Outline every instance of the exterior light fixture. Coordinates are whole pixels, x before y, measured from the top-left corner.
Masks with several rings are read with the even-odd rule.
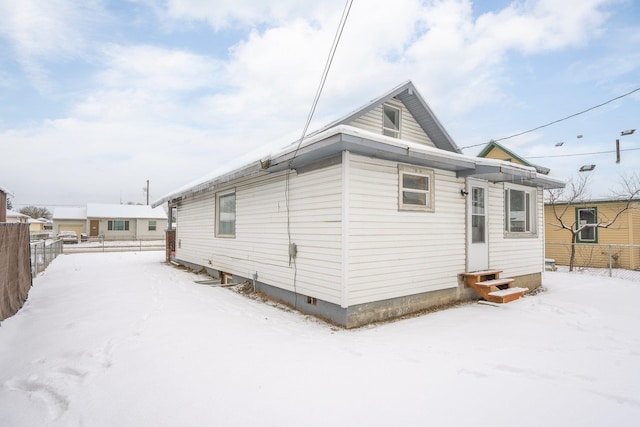
[[[564,142],[559,142],[555,144],[555,147],[558,147],[563,146]]]
[[[621,136],[624,136],[633,134],[635,131],[635,129],[628,129],[630,130],[626,130],[621,132]]]
[[[581,134],[577,135],[578,140],[579,139],[584,137],[582,136],[584,135]]]
[[[596,165],[592,164],[590,165],[584,165],[580,167],[579,172],[583,172],[590,171],[594,170]]]

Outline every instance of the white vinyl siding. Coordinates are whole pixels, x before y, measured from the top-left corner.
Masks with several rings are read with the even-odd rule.
[[[347,286],[347,300],[349,306],[364,303],[442,289],[458,287],[457,275],[465,269],[465,199],[460,196],[460,189],[464,181],[456,178],[454,173],[436,170],[434,176],[436,213],[398,211],[398,163],[351,155],[349,174],[349,264]]]
[[[400,138],[403,140],[420,143],[433,147],[435,146],[401,101],[394,98],[385,103],[400,110],[401,123],[400,126]],[[383,114],[383,107],[381,105],[347,124],[352,126],[378,134],[382,134],[383,124],[382,120]]]
[[[505,237],[505,221],[504,190],[509,187],[505,184],[498,184],[489,184],[489,263],[489,268],[504,270],[500,277],[511,277],[542,272],[544,261],[544,234],[540,231],[535,235],[528,234],[525,238],[519,238]],[[535,196],[531,201],[534,206],[532,210],[533,219],[539,228],[543,222],[543,190],[529,187],[521,187],[528,191],[532,191]]]
[[[294,265],[289,265],[287,227],[287,212],[285,196],[285,180],[286,172],[262,175],[259,179],[243,179],[230,183],[236,191],[236,222],[235,239],[214,239],[215,217],[215,192],[209,192],[181,201],[178,207],[178,214],[176,258],[199,265],[248,278],[257,273],[257,281],[341,305],[341,199],[341,164],[297,175],[294,171],[290,176],[290,210],[291,238],[298,248],[296,263],[298,271],[294,290]],[[229,189],[221,188],[214,191],[219,193]]]

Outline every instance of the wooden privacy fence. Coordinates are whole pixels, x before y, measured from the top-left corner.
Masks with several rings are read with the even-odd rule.
[[[12,316],[21,308],[27,298],[29,290],[32,284],[32,278],[30,268],[30,236],[28,224],[0,223],[0,321]]]

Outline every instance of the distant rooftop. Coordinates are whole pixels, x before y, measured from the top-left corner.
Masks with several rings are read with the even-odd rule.
[[[54,210],[53,218],[58,220],[63,219],[70,219],[85,220],[88,218],[109,218],[132,219],[166,219],[167,217],[163,207],[153,208],[151,206],[143,205],[99,204],[91,203],[83,207],[59,207]]]

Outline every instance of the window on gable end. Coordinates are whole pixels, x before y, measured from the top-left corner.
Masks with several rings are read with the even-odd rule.
[[[398,108],[385,104],[383,106],[383,135],[398,138],[400,137],[400,128],[401,112]]]

